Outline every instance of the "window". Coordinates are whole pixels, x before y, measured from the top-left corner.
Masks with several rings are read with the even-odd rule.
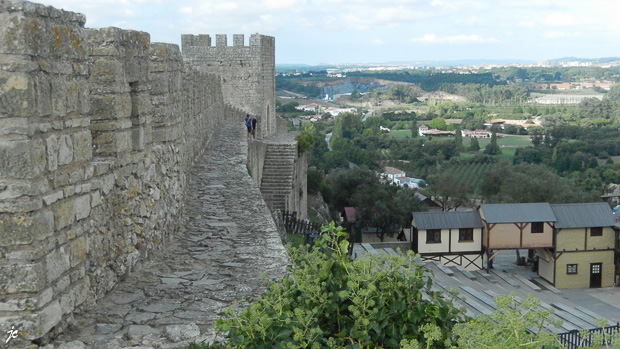
[[[439,229],[430,229],[426,231],[427,237],[426,242],[429,243],[441,243],[441,230]]]
[[[578,265],[576,264],[567,264],[567,269],[566,273],[569,274],[577,274],[578,269]]]
[[[601,236],[603,235],[603,231],[602,227],[591,227],[590,230],[590,236]]]
[[[531,232],[532,234],[539,233],[543,233],[544,231],[544,222],[532,222],[531,225]]]
[[[472,241],[474,240],[473,235],[473,228],[460,228],[459,231],[459,242],[464,241]]]

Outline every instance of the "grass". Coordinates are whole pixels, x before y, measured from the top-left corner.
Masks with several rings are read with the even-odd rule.
[[[304,241],[304,236],[287,233],[288,240],[289,240],[292,246],[297,248],[304,244],[305,240]]]

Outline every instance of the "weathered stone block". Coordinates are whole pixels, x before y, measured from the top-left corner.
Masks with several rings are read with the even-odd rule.
[[[107,132],[96,135],[93,140],[93,144],[95,145],[94,152],[101,155],[110,155],[126,151],[131,149],[130,133],[129,130],[126,131]]]
[[[19,179],[25,179],[32,178],[40,173],[45,169],[47,162],[44,143],[39,140],[19,140],[17,141],[0,141],[0,177]]]
[[[62,311],[58,300],[57,300],[50,303],[37,314],[40,320],[39,328],[40,334],[32,338],[37,338],[46,333],[53,327],[58,324],[61,319],[62,315]]]
[[[43,239],[52,235],[54,220],[52,212],[48,211],[44,211],[33,215],[16,215],[0,218],[0,246],[8,246],[30,244],[37,240]]]
[[[9,297],[0,303],[0,311],[30,311],[41,308],[52,300],[53,293],[51,288],[47,288],[47,289],[40,293],[36,295],[25,297],[22,295],[17,295],[13,297]]]
[[[128,118],[131,114],[131,99],[129,94],[120,94],[116,93],[114,94],[95,94],[91,95],[90,99],[91,105],[90,103],[91,120],[103,120],[124,118]]]
[[[91,209],[90,200],[90,195],[86,194],[79,197],[75,199],[74,204],[74,208],[75,216],[76,220],[80,220],[88,217],[90,213]]]
[[[73,199],[66,199],[58,203],[57,203],[53,211],[54,211],[55,230],[59,230],[72,224],[75,220],[75,205]]]
[[[65,271],[69,270],[70,266],[70,260],[69,255],[66,250],[64,246],[60,246],[60,247],[50,252],[45,259],[46,264],[45,267],[46,275],[46,279],[48,282],[52,282],[61,276]]]
[[[122,62],[116,59],[107,57],[90,58],[90,72],[89,81],[90,85],[95,86],[99,89],[104,88],[109,92],[122,92],[114,89],[117,85],[117,81],[124,81],[124,71]]]
[[[45,181],[41,180],[6,180],[0,179],[0,200],[9,200],[18,198],[24,195],[33,196],[38,195],[46,190],[46,185]]]
[[[72,135],[73,139],[74,153],[74,161],[81,161],[88,160],[92,158],[92,138],[91,133],[87,130],[82,131]]]
[[[73,143],[72,139],[70,135],[60,135],[58,142],[59,146],[58,153],[58,165],[65,165],[70,164],[73,160]]]
[[[100,191],[96,190],[98,191],[94,191],[91,195],[91,208],[93,208],[101,204],[102,203],[102,199]]]
[[[71,261],[71,267],[74,267],[83,262],[86,258],[87,252],[88,252],[88,248],[86,236],[80,236],[70,243],[70,247]]]
[[[43,270],[41,263],[21,263],[19,264],[14,264],[4,265],[0,270],[0,293],[7,294],[22,292],[39,292],[44,285],[45,279],[42,274]]]

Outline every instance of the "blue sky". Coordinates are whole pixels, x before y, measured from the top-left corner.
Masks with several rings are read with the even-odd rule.
[[[524,59],[537,61],[570,56],[585,58],[620,56],[620,0],[346,0],[99,0],[47,0],[40,3],[87,15],[86,26],[92,28],[112,26],[149,32],[152,41],[180,44],[180,34],[228,34],[230,44],[233,34],[245,34],[247,43],[250,34],[259,33],[274,36],[276,40],[276,64],[363,63],[381,63],[397,61],[417,61],[483,59]]]

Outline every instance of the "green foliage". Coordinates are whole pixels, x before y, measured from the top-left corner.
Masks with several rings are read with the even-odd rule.
[[[299,103],[294,101],[282,105],[276,110],[279,112],[294,112],[299,111],[295,108],[299,106]]]
[[[429,128],[434,129],[445,130],[447,127],[446,120],[440,117],[435,117],[428,123]]]
[[[307,247],[289,249],[294,264],[287,276],[279,282],[273,282],[264,295],[253,304],[238,314],[232,306],[226,311],[224,319],[217,321],[217,328],[227,334],[227,346],[233,348],[342,348],[346,347],[369,348],[381,347],[396,348],[400,343],[409,344],[431,340],[439,347],[449,344],[450,331],[456,323],[463,320],[462,309],[456,308],[451,298],[430,289],[432,282],[425,267],[415,264],[412,252],[403,257],[374,257],[352,261],[348,255],[348,235],[333,223],[323,228],[324,233],[311,250]]]
[[[489,155],[497,155],[502,153],[501,149],[497,143],[497,136],[495,131],[492,132],[491,142],[486,146],[484,152],[482,153]]]
[[[478,138],[475,138],[475,137],[470,139],[470,144],[468,148],[468,150],[474,152],[478,152],[480,149]]]
[[[454,327],[457,347],[468,348],[539,348],[544,347],[551,348],[561,346],[554,334],[546,332],[542,327],[558,327],[559,323],[552,322],[549,311],[543,310],[539,307],[540,301],[530,294],[527,299],[519,302],[514,294],[495,297],[495,302],[498,309],[488,316],[482,315],[468,322],[459,324]]]
[[[298,147],[298,154],[302,154],[309,150],[312,146],[315,140],[313,136],[315,132],[314,127],[311,123],[304,123],[302,131],[298,135],[297,133],[296,139]]]

